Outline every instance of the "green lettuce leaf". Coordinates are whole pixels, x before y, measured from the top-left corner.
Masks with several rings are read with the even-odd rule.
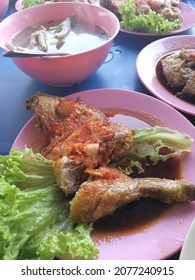
[[[155,126],[148,128],[138,128],[134,130],[134,144],[129,151],[125,157],[118,161],[113,164],[114,166],[119,167],[123,169],[124,165],[127,174],[131,174],[134,167],[138,170],[138,173],[144,173],[143,162],[145,166],[150,165],[156,165],[160,161],[165,161],[172,157],[180,156],[182,153],[186,153],[190,152],[193,143],[193,139],[188,135],[179,131],[170,129],[166,127]]]
[[[22,151],[15,149],[9,153],[11,154],[4,156],[0,156],[0,174],[5,177],[6,181],[17,186],[19,185],[19,188],[28,188],[32,187],[35,188],[39,187],[43,188],[53,184],[55,184],[55,179],[52,167],[53,161],[48,160],[38,153],[34,154],[31,149],[26,148]]]
[[[54,2],[54,0],[23,0],[22,3],[23,7],[26,8],[34,6],[41,4],[44,4],[46,2]]]
[[[52,162],[46,159],[41,154],[33,154],[30,149],[25,148],[24,151],[14,150],[7,156],[0,156],[0,259],[12,260],[19,259],[52,259],[57,255],[66,255],[71,258],[90,259],[95,259],[98,255],[98,251],[91,238],[91,232],[93,229],[91,224],[83,224],[75,225],[71,222],[69,214],[69,201],[62,191],[56,185],[52,169]]]
[[[128,2],[123,2],[120,4],[120,8],[122,12],[123,19],[120,24],[121,24],[121,28],[123,28],[129,31],[141,32],[150,33],[160,33],[169,32],[182,26],[182,21],[178,19],[172,22],[171,22],[166,19],[160,14],[153,12],[153,11],[148,14],[142,14],[138,15],[136,14],[135,5],[133,0],[129,0]]]

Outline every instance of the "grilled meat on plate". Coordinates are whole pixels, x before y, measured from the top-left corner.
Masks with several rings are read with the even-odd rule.
[[[93,222],[106,216],[113,214],[116,209],[124,205],[142,198],[148,198],[155,199],[168,204],[176,202],[187,202],[195,199],[195,186],[191,184],[186,180],[176,180],[153,178],[149,178],[133,179],[124,174],[120,170],[110,167],[101,167],[96,170],[87,170],[90,174],[89,180],[83,183],[77,192],[71,203],[70,211],[71,219],[76,223],[86,223]]]
[[[84,171],[87,167],[94,168],[107,165],[109,162],[117,160],[124,156],[133,144],[134,140],[132,131],[123,125],[115,123],[109,122],[106,116],[100,111],[82,103],[79,100],[75,101],[67,100],[63,98],[38,93],[27,101],[27,109],[35,113],[39,119],[45,133],[49,136],[50,142],[48,146],[44,149],[43,155],[47,158],[55,161],[54,168],[58,184],[67,195],[73,193],[78,189],[81,182],[86,179],[86,175]]]
[[[185,49],[185,48],[181,50],[179,54],[171,54],[161,59],[162,70],[167,82],[167,84],[176,89],[177,93],[176,96],[181,98],[183,99],[187,99],[193,101],[195,100],[195,50],[191,49]]]
[[[126,175],[118,169],[108,165],[112,162],[125,156],[134,142],[133,132],[123,125],[110,122],[102,112],[89,106],[84,104],[80,100],[74,101],[68,100],[64,98],[39,93],[34,96],[30,97],[26,105],[28,109],[35,113],[49,139],[49,144],[43,152],[46,157],[54,161],[53,167],[58,186],[63,190],[66,195],[76,194],[71,202],[70,211],[71,217],[74,223],[87,222],[93,222],[104,217],[112,214],[118,208],[126,204],[146,197],[159,200],[166,203],[181,202],[186,202],[191,200],[195,200],[195,187],[186,180],[173,180],[153,178],[133,179]]]

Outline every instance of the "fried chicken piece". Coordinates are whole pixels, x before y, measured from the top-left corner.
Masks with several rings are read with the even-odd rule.
[[[134,141],[133,132],[123,125],[115,123],[109,122],[106,116],[99,110],[95,109],[90,106],[86,105],[79,101],[73,101],[58,97],[38,93],[27,101],[27,109],[33,111],[39,119],[44,131],[49,137],[50,142],[43,152],[43,154],[46,158],[54,160],[54,170],[58,184],[67,195],[75,192],[75,191],[86,176],[83,176],[84,170],[88,167],[94,168],[107,165],[109,162],[117,160],[124,156],[132,145]]]
[[[85,223],[94,222],[106,216],[113,214],[116,209],[124,205],[142,198],[148,198],[155,199],[168,204],[175,202],[185,202],[195,200],[195,186],[191,184],[186,180],[174,180],[154,178],[133,179],[124,174],[120,170],[110,167],[101,167],[96,170],[86,170],[90,175],[88,181],[84,182],[79,189],[71,202],[70,213],[71,218],[74,223]]]
[[[44,154],[46,157],[54,160],[67,156],[73,160],[77,160],[84,161],[91,157],[99,157],[100,160],[92,159],[99,162],[93,164],[92,160],[87,164],[91,164],[95,166],[105,164],[113,160],[121,158],[132,145],[134,141],[132,131],[127,128],[123,125],[109,122],[107,117],[101,111],[84,104],[79,101],[74,101],[54,96],[47,95],[42,93],[39,93],[34,96],[29,98],[26,103],[26,108],[31,111],[34,112],[40,121],[45,133],[50,137],[50,145],[45,149]]]
[[[180,203],[183,203],[195,200],[195,185],[191,184],[191,183],[184,179],[172,180],[168,179],[152,178],[144,178],[140,179],[136,179],[140,193],[141,198],[149,198],[156,199],[162,202],[167,204],[171,204],[176,202]]]
[[[54,123],[57,116],[56,115],[56,107],[57,107],[59,103],[59,99],[53,96],[47,95],[41,93],[37,93],[37,94],[30,97],[26,102],[26,109],[36,114],[37,118],[38,118],[45,133],[49,135],[50,137],[54,134],[55,136],[56,130],[53,131],[52,127],[53,121]]]
[[[139,189],[137,189],[137,184],[134,180],[127,176],[117,169],[109,167],[101,167],[97,170],[87,170],[90,174],[89,180],[83,183],[80,187],[71,203],[70,210],[70,217],[74,223],[84,223],[93,222],[103,217],[113,214],[115,210],[123,205],[140,199]]]
[[[193,68],[195,65],[195,50],[193,49],[187,49],[183,48],[180,53],[180,57],[186,62],[187,66]]]
[[[38,93],[30,97],[26,102],[26,109],[30,111],[35,113],[35,114],[39,120],[42,127],[44,131],[50,138],[63,135],[66,133],[66,137],[67,136],[72,133],[79,128],[81,123],[85,121],[86,118],[95,119],[100,119],[107,120],[106,116],[99,110],[97,110],[80,102],[79,100],[75,101],[70,100],[63,98],[38,92]],[[69,118],[72,116],[71,120]],[[74,113],[74,116],[71,115]],[[73,121],[73,117],[75,118]]]
[[[118,6],[117,1],[111,0],[99,0],[99,5],[104,8],[110,11],[114,14],[115,14],[119,21],[122,21],[122,13],[121,13],[119,5]]]
[[[151,12],[152,11],[156,12],[161,14],[163,10],[168,8],[173,8],[170,0],[134,0],[136,11],[137,14],[147,14]]]
[[[168,84],[172,87],[176,87],[179,92],[176,95],[177,97],[188,100],[194,101],[195,99],[195,51],[192,49],[187,49],[183,48],[178,55],[170,55],[166,57],[161,60],[162,69]]]
[[[146,0],[146,2],[152,10],[153,11],[158,12],[156,13],[160,13],[162,10],[163,9],[166,7],[167,7],[167,1],[163,0]]]
[[[135,4],[136,12],[138,15],[143,14],[149,14],[152,10],[150,6],[148,4],[146,0],[135,0]]]
[[[164,8],[161,12],[162,16],[169,21],[172,22],[178,19],[182,21],[183,21],[182,16],[181,10],[179,8],[175,7],[168,7]]]
[[[195,71],[194,71],[190,73],[189,78],[186,83],[184,87],[181,92],[177,93],[177,95],[176,96],[180,98],[185,99],[195,100]]]
[[[186,71],[182,71],[185,62],[184,61],[179,55],[171,54],[173,55],[166,56],[165,58],[161,59],[161,63],[163,71],[163,73],[168,83],[171,87],[177,87],[185,85],[186,81],[188,77],[187,73],[184,72]]]

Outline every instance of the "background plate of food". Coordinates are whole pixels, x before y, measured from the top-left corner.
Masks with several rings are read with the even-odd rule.
[[[68,0],[70,1],[66,0],[19,0],[17,1],[16,1],[15,5],[15,9],[18,11],[22,10],[22,9],[37,5],[42,4],[48,4],[52,2],[72,2],[76,0]],[[95,1],[97,0],[91,0],[90,2],[86,0],[78,0],[78,2],[91,3],[95,3],[99,0]]]
[[[180,36],[168,37],[153,42],[144,48],[138,55],[136,63],[137,72],[141,81],[148,90],[157,97],[176,108],[191,115],[195,115],[195,103],[194,78],[195,70],[194,72],[195,42],[195,36],[187,35]],[[147,71],[144,70],[143,65],[147,65]],[[173,57],[168,55],[173,54]],[[174,78],[176,82],[173,82]],[[162,60],[166,57],[166,59]]]
[[[144,199],[139,201],[135,201],[116,211],[113,216],[103,218],[94,223],[94,230],[92,234],[92,238],[99,252],[99,259],[165,259],[177,252],[181,248],[187,232],[194,218],[195,202],[179,203],[174,203],[168,206],[163,203],[148,199]],[[149,129],[156,125],[161,128],[165,126],[172,130],[176,130],[189,135],[190,139],[195,139],[195,130],[193,126],[189,121],[173,108],[160,100],[145,95],[137,92],[115,89],[95,89],[76,93],[68,96],[67,99],[75,101],[81,100],[82,103],[89,105],[102,111],[107,115],[112,123],[123,124],[131,130],[137,128]],[[61,105],[66,106],[63,100],[55,96],[38,94],[29,99],[27,103],[27,109],[34,110],[38,113],[37,117],[34,116],[24,127],[19,134],[13,144],[12,149],[16,148],[23,149],[26,145],[32,148],[36,152],[41,152],[43,148],[47,145],[48,138],[44,133],[38,122],[37,118],[40,112],[37,106],[42,98],[51,99],[57,105],[59,100]],[[162,175],[162,165],[158,171],[158,176],[168,176],[169,171],[176,166],[177,172],[181,170],[180,176],[185,178],[193,184],[195,183],[194,167],[195,161],[195,146],[193,142],[191,148],[191,152],[184,153],[178,167],[175,161],[171,169],[170,165],[164,167],[164,175]],[[56,130],[60,129],[56,123]],[[155,169],[155,174],[157,177],[157,169]],[[43,114],[47,113],[44,110]],[[171,174],[174,173],[172,169]]]
[[[102,6],[112,11],[118,18],[120,22],[121,27],[121,31],[126,33],[139,35],[150,36],[162,36],[170,34],[176,34],[187,30],[194,26],[194,21],[195,11],[189,6],[182,2],[175,0],[169,1],[163,0],[130,0],[124,1],[120,0],[116,1],[112,0],[100,0],[99,2],[100,6]]]
[[[18,11],[22,10],[22,9],[37,5],[50,3],[51,2],[57,2],[57,0],[17,0],[15,4],[15,9]]]

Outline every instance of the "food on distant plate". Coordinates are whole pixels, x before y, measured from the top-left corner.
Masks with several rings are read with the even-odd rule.
[[[181,27],[183,23],[181,12],[179,6],[179,1],[159,0],[134,0],[124,1],[104,0],[100,0],[100,6],[104,7],[113,12],[117,16],[120,21],[121,27],[122,28],[128,31],[140,32],[151,33],[162,33],[169,32],[173,30]]]
[[[90,3],[90,0],[89,1],[87,0],[21,0],[23,7],[24,8],[26,8],[42,4],[47,4],[55,2],[77,2]]]
[[[63,22],[59,22],[53,21],[45,22],[41,24],[28,27],[14,35],[6,45],[8,49],[15,51],[32,53],[47,52],[61,53],[70,54],[74,54],[79,53],[90,50],[99,46],[103,44],[109,37],[108,33],[104,29],[99,26],[95,25],[94,26],[86,22],[81,22],[76,15],[72,15],[66,18],[65,18]]]
[[[135,4],[136,12],[138,15],[141,14],[147,14],[151,12],[152,11],[162,14],[163,16],[164,17],[171,21],[173,20],[181,17],[180,14],[180,10],[168,0],[134,0]]]
[[[123,16],[121,11],[120,6],[118,2],[114,0],[99,0],[99,5],[107,9],[116,15],[116,17],[120,20],[118,21],[122,21]]]
[[[190,102],[195,102],[195,49],[184,48],[178,53],[172,53],[167,55],[160,60],[157,67],[156,72],[159,80],[179,98],[184,99]]]

